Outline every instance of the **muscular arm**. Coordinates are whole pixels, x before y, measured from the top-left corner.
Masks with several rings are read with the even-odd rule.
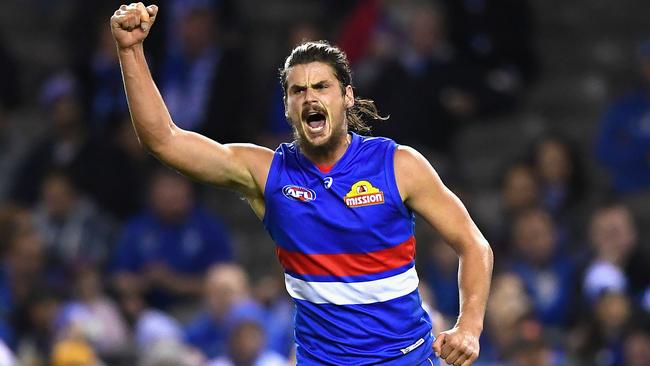
[[[218,186],[233,189],[239,191],[251,200],[258,200],[262,195],[266,178],[273,154],[272,150],[249,144],[221,144],[196,133],[183,130],[175,125],[151,76],[144,54],[142,42],[148,33],[139,27],[140,17],[134,18],[132,7],[118,10],[111,20],[113,34],[116,39],[121,69],[132,121],[139,141],[161,161],[191,178]],[[152,16],[153,23],[158,7],[152,6],[147,9]],[[218,121],[223,124],[231,121]]]
[[[395,168],[398,186],[404,203],[421,216],[442,235],[445,241],[456,251],[460,259],[459,273],[460,303],[460,313],[455,327],[476,337],[476,347],[483,325],[484,316],[491,278],[493,262],[492,252],[486,240],[474,223],[460,200],[444,185],[435,171],[424,157],[416,151],[407,147],[399,147],[395,157]]]

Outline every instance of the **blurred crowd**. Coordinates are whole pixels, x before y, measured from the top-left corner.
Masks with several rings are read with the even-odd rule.
[[[245,6],[227,0],[161,0],[159,17],[146,44],[149,66],[176,124],[223,142],[252,142],[275,148],[279,142],[292,140],[276,72],[292,47],[305,40],[327,39],[345,50],[353,68],[356,94],[376,101],[380,111],[391,119],[373,124],[373,134],[387,136],[422,150],[468,207],[495,251],[496,264],[478,365],[549,366],[561,365],[634,366],[650,365],[650,239],[641,223],[650,216],[649,206],[633,208],[636,198],[650,191],[650,43],[640,44],[637,53],[637,83],[603,109],[602,119],[593,122],[596,135],[587,147],[562,131],[542,130],[525,150],[503,161],[499,182],[493,187],[470,186],[453,168],[462,162],[456,146],[458,134],[496,118],[512,116],[545,73],[538,61],[533,11],[527,0],[311,1],[305,16],[281,22],[280,43],[269,46],[263,63],[250,49],[255,31],[244,19]],[[58,24],[51,20],[49,31],[59,30],[68,47],[59,49],[64,62],[44,71],[26,68],[8,34],[0,35],[0,365],[42,366],[165,365],[260,366],[289,365],[293,354],[293,305],[284,288],[282,272],[275,258],[260,258],[273,263],[263,270],[248,267],[240,253],[255,256],[259,243],[235,242],[239,232],[262,229],[230,225],[222,218],[235,208],[213,203],[211,188],[195,184],[158,163],[140,147],[131,125],[118,62],[108,20],[120,3],[109,1],[94,2],[90,9],[78,0],[65,0],[72,14]],[[438,331],[452,325],[458,312],[457,256],[435,232],[422,223],[418,227],[418,266],[423,296]],[[493,203],[474,212],[475,200],[485,188],[499,191]],[[47,2],[30,3],[47,17]],[[24,90],[34,78],[39,81],[36,90]]]

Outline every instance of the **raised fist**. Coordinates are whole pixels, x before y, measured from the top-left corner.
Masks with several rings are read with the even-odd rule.
[[[147,36],[155,20],[158,10],[157,5],[151,5],[146,8],[142,2],[123,5],[112,15],[110,22],[113,36],[117,44],[120,49],[126,49],[138,44],[142,43]]]

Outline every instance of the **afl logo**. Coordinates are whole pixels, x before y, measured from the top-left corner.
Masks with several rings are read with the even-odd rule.
[[[313,190],[297,186],[291,185],[285,185],[282,190],[284,196],[290,199],[299,201],[304,202],[309,202],[315,200],[317,194]]]

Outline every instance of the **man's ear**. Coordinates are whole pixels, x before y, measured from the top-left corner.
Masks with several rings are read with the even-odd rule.
[[[345,89],[345,93],[344,97],[345,99],[345,105],[346,109],[350,108],[353,106],[355,102],[353,89],[351,85],[347,85]]]

